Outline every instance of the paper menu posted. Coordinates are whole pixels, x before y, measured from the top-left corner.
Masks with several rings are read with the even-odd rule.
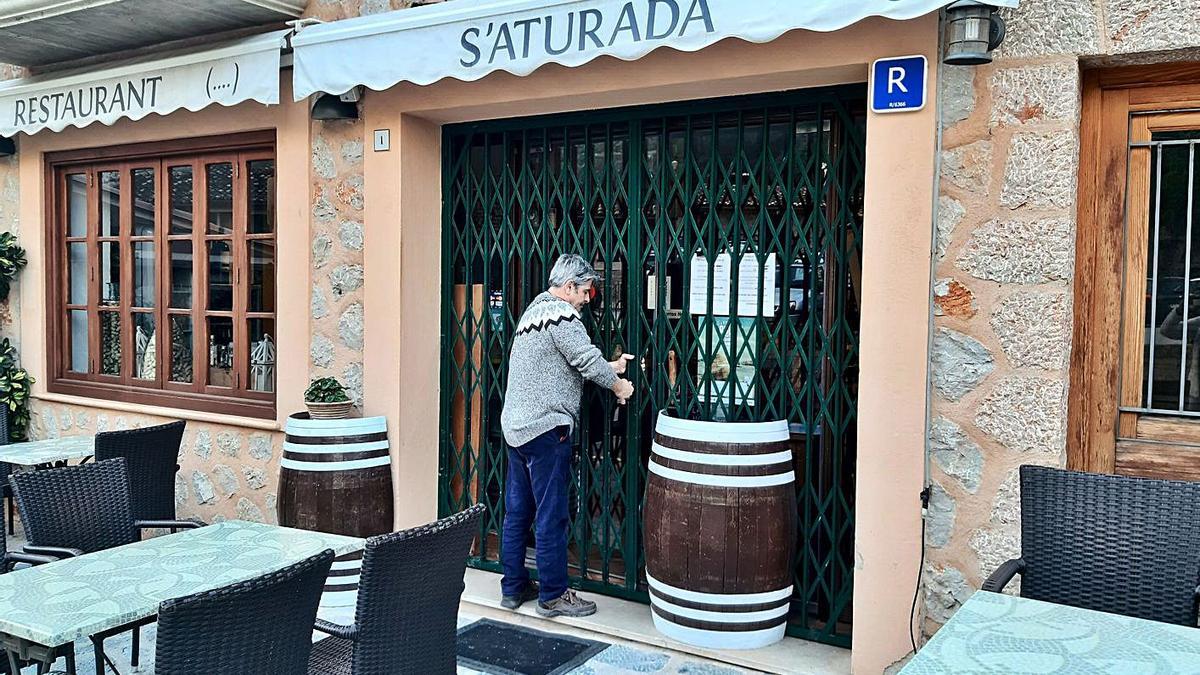
[[[718,255],[714,264],[712,284],[712,308],[710,313],[708,300],[709,266],[707,259],[702,255],[694,256],[691,263],[691,286],[689,290],[689,306],[692,314],[711,314],[717,316],[729,316],[732,279],[732,256],[726,252]],[[762,309],[769,313],[774,313],[774,299],[777,283],[776,274],[775,253],[767,255],[765,266],[759,264],[754,252],[742,254],[738,267],[738,316],[756,316],[759,311],[759,298],[762,298]],[[760,274],[763,282],[760,291]]]
[[[769,254],[765,261],[765,273],[753,252],[743,255],[739,264],[738,273],[738,316],[756,316],[759,312],[759,297],[762,301],[762,310],[769,314],[774,314],[776,281],[775,253]],[[760,295],[759,290],[760,273],[764,282]]]
[[[691,263],[691,286],[689,290],[689,306],[691,314],[728,315],[730,310],[731,258],[727,252],[718,255],[713,266],[712,308],[710,313],[709,306],[708,285],[710,273],[707,259],[702,255],[694,256]]]

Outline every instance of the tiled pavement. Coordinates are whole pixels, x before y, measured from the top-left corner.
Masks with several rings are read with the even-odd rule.
[[[654,673],[664,675],[738,675],[747,671],[666,652],[619,645],[612,645],[582,665],[570,671],[570,675],[613,675],[633,673]],[[131,640],[128,634],[106,640],[106,651],[122,674],[141,673],[154,673],[154,651],[155,625],[143,627],[142,636],[141,662],[136,670],[130,667]],[[93,653],[90,644],[76,643],[78,675],[89,675],[95,672]],[[333,612],[322,610],[321,616],[333,621],[346,621],[352,611],[347,609]],[[486,675],[475,669],[459,666],[458,675]],[[475,617],[460,614],[459,625],[464,626],[474,621]],[[60,669],[65,666],[61,659],[56,665]],[[26,671],[34,672],[32,666]]]

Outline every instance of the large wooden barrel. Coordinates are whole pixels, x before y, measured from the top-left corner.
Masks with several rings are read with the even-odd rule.
[[[393,497],[389,448],[385,417],[326,420],[311,420],[306,412],[290,415],[285,429],[278,501],[278,519],[282,526],[360,537],[367,537],[393,531]],[[348,606],[354,604],[361,565],[361,551],[334,559],[321,606]]]
[[[658,630],[670,638],[698,646],[723,649],[752,649],[772,644],[784,637],[793,586],[793,560],[796,536],[796,496],[787,422],[745,423],[700,422],[670,417],[662,412],[657,420],[643,510],[646,569],[653,619]]]

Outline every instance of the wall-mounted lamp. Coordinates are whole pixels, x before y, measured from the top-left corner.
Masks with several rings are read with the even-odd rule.
[[[312,120],[347,120],[360,118],[357,103],[361,97],[361,91],[359,87],[355,87],[342,95],[321,94],[314,103],[310,115]]]
[[[981,65],[992,62],[992,52],[1003,42],[1006,32],[1005,21],[996,12],[995,7],[973,0],[961,0],[946,7],[945,30],[945,52],[943,63],[950,65]]]
[[[0,157],[8,157],[16,154],[16,145],[14,139],[7,137],[0,137]]]

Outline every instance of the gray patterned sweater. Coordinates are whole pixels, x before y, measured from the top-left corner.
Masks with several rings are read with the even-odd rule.
[[[510,354],[507,390],[501,417],[501,426],[506,443],[514,447],[524,445],[544,433],[563,424],[574,429],[578,421],[584,378],[610,390],[618,378],[602,353],[590,340],[578,311],[569,303],[545,291],[534,298],[519,321]]]

